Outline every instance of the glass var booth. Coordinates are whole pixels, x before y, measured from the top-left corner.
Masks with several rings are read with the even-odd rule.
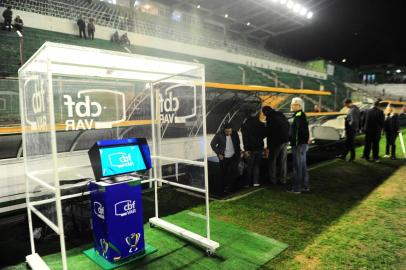
[[[155,216],[150,219],[150,224],[181,236],[205,249],[210,254],[220,245],[210,239],[210,226],[207,169],[206,110],[205,105],[204,66],[200,64],[175,61],[117,52],[46,42],[19,71],[19,77],[21,120],[26,183],[26,198],[29,222],[31,249],[31,255],[27,256],[27,261],[32,268],[48,267],[36,251],[32,220],[34,214],[59,235],[61,251],[61,268],[68,269],[69,263],[66,253],[64,234],[62,200],[83,195],[69,192],[70,185],[64,185],[65,181],[94,178],[87,151],[98,140],[111,140],[127,138],[146,138],[151,148],[152,168],[142,179],[142,183],[149,183],[153,186],[155,194]],[[205,196],[206,210],[206,234],[202,236],[161,219],[159,213],[158,189],[162,183],[201,193]],[[179,182],[177,178],[165,178],[164,168],[173,165],[178,170],[193,171],[193,180]]]

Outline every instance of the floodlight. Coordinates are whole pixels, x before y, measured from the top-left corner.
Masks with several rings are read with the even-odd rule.
[[[293,1],[289,0],[287,3],[287,5],[288,9],[292,9],[295,3]]]
[[[197,7],[199,10],[201,6],[199,5],[197,5]]]
[[[247,22],[246,25],[249,26],[252,24],[249,22]]]
[[[344,58],[345,59],[342,59],[343,64],[344,63],[348,61]]]
[[[397,68],[396,73],[401,73],[402,72],[399,68],[398,70]]]
[[[224,16],[225,18],[229,18],[227,17],[230,15],[226,14]]]
[[[307,9],[304,7],[302,7],[300,11],[300,15],[303,16],[305,16],[307,13]]]
[[[313,12],[308,12],[307,15],[307,19],[311,19],[313,16]]]
[[[148,4],[147,4],[143,6],[145,7],[144,8],[147,10],[148,10],[152,7]]]
[[[295,13],[299,13],[300,11],[302,6],[300,4],[296,3],[295,5],[294,3],[293,10]]]

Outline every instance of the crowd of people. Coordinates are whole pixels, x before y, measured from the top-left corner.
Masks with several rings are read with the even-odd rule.
[[[292,184],[286,191],[296,194],[310,191],[309,176],[307,166],[307,152],[311,141],[307,117],[304,111],[304,101],[300,98],[296,97],[291,100],[291,110],[293,114],[291,121],[281,112],[267,106],[261,109],[266,118],[265,123],[261,122],[257,111],[248,111],[246,119],[241,127],[243,149],[241,149],[239,136],[230,123],[225,123],[221,131],[215,135],[211,142],[211,147],[218,157],[223,185],[223,189],[226,194],[232,192],[238,185],[253,186],[260,186],[260,168],[262,161],[266,159],[267,175],[267,184],[272,185],[287,185],[287,153],[288,145],[292,146],[291,150],[293,173]],[[372,161],[379,163],[379,145],[382,132],[386,135],[386,149],[385,158],[396,159],[395,141],[400,131],[398,116],[389,105],[384,112],[379,108],[380,100],[375,102],[373,108],[363,112],[349,99],[345,99],[343,104],[348,110],[345,120],[346,137],[344,151],[337,157],[343,160],[350,154],[348,162],[354,162],[356,158],[355,145],[355,136],[361,132],[365,133],[365,144],[362,158],[369,160],[372,148]],[[245,183],[236,183],[242,173],[239,169],[241,163],[245,164],[248,176],[244,179]]]
[[[77,23],[79,30],[79,37],[82,38],[87,39],[88,36],[88,38],[93,40],[94,39],[95,27],[94,20],[93,18],[89,18],[87,25],[85,20],[81,15],[77,21]],[[86,34],[86,27],[87,29],[87,37]]]
[[[2,15],[4,20],[3,29],[4,30],[6,30],[11,31],[13,27],[16,31],[18,31],[22,32],[24,24],[23,21],[19,15],[16,16],[13,24],[13,12],[11,6],[9,6],[3,11]]]
[[[111,37],[111,42],[116,43],[122,45],[131,45],[130,41],[128,37],[127,32],[120,36],[118,32],[119,31],[115,31],[113,35]]]
[[[236,186],[236,178],[237,167],[240,160],[245,160],[247,165],[247,185],[260,186],[260,165],[263,158],[267,159],[268,175],[268,180],[269,184],[278,185],[286,185],[287,181],[287,148],[290,142],[292,149],[292,161],[294,174],[292,187],[288,190],[289,192],[299,194],[310,190],[308,177],[306,156],[309,142],[309,130],[307,118],[304,109],[304,101],[297,97],[292,99],[291,106],[293,113],[293,119],[291,124],[283,113],[268,106],[263,107],[262,111],[266,118],[265,124],[260,121],[256,111],[252,111],[243,124],[241,128],[244,150],[241,149],[239,135],[232,127],[230,123],[226,123],[221,131],[215,135],[211,142],[211,146],[213,150],[217,155],[219,159],[225,193],[231,192]],[[265,148],[264,141],[265,137],[267,144]]]
[[[79,37],[82,38],[86,39],[88,38],[93,40],[94,39],[95,29],[96,31],[95,23],[93,18],[89,18],[87,24],[85,20],[81,15],[77,21],[77,23],[79,31]],[[130,45],[131,43],[126,32],[124,34],[120,36],[117,30],[112,35],[110,40],[112,41],[110,42],[116,43],[122,45]]]

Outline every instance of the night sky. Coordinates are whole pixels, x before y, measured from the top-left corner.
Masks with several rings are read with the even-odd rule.
[[[302,29],[273,38],[268,41],[268,47],[294,58],[304,61],[320,58],[326,59],[338,63],[344,58],[348,60],[345,66],[354,67],[372,64],[389,64],[406,65],[406,0],[331,0],[332,3],[316,13],[312,24]]]

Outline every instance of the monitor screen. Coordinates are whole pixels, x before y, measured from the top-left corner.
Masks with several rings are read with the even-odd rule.
[[[142,155],[140,150],[139,145],[129,145],[125,146],[113,147],[107,148],[103,148],[99,149],[100,156],[101,160],[102,173],[102,177],[128,173],[147,169]]]

